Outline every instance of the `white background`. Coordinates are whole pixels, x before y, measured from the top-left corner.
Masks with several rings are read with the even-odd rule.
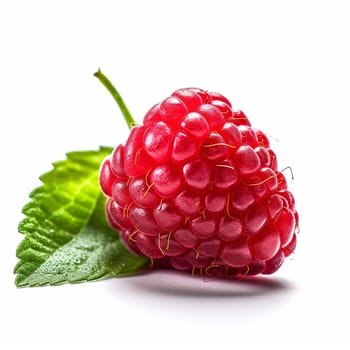
[[[0,257],[0,345],[7,350],[22,345],[28,349],[70,346],[102,348],[140,345],[140,349],[176,347],[206,349],[285,348],[300,349],[300,345],[334,345],[333,349],[344,349],[349,337],[349,171],[347,90],[347,48],[349,41],[345,20],[350,20],[345,1],[205,1],[14,1],[0,1],[0,140],[1,144]],[[214,281],[179,274],[156,272],[145,275],[77,285],[16,289],[12,270],[16,262],[15,249],[22,238],[16,227],[22,217],[21,208],[28,200],[29,191],[40,184],[37,176],[50,169],[51,162],[60,159],[70,150],[96,149],[100,144],[113,146],[125,141],[127,129],[113,100],[93,76],[100,66],[120,90],[136,120],[140,122],[147,109],[179,87],[195,86],[220,92],[228,97],[236,108],[245,111],[253,124],[279,140],[281,164],[292,166],[295,178],[293,186],[301,219],[301,230],[296,254],[284,264],[278,273],[255,284]]]

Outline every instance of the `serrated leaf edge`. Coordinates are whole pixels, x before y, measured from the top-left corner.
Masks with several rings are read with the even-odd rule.
[[[52,174],[59,165],[68,160],[77,160],[86,166],[91,168],[91,162],[81,162],[81,155],[95,154],[99,152],[106,153],[105,158],[111,153],[113,149],[107,146],[100,146],[98,150],[82,151],[74,151],[66,153],[66,160],[62,160],[52,163],[53,168],[39,177],[43,184],[32,191],[29,196],[31,199],[23,208],[22,212],[27,216],[21,220],[18,226],[18,232],[24,234],[24,237],[17,248],[16,255],[20,260],[16,264],[14,268],[14,273],[16,274],[15,283],[16,287],[24,287],[30,285],[22,282],[21,279],[22,274],[18,274],[21,268],[22,270],[30,265],[34,265],[32,262],[24,259],[25,255],[30,251],[34,251],[40,255],[35,255],[37,258],[42,257],[42,262],[30,273],[33,273],[47,260],[48,256],[40,250],[36,250],[31,247],[23,250],[20,249],[27,237],[32,238],[29,231],[23,229],[23,222],[29,217],[25,213],[25,209],[28,209],[33,201],[34,196],[44,190],[45,184],[45,176]],[[94,200],[94,203],[93,209],[83,222],[81,229],[83,229],[89,222],[98,202],[99,196]],[[72,234],[69,240],[64,244],[68,244],[77,234]],[[60,246],[50,254],[52,254],[62,246]],[[52,222],[47,219],[50,224],[54,224]],[[61,281],[59,284],[65,283],[65,281]],[[42,210],[41,206],[39,209]]]

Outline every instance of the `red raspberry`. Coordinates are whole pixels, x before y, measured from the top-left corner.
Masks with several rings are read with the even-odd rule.
[[[219,276],[272,274],[295,249],[298,218],[292,194],[288,191],[285,176],[278,170],[275,153],[270,149],[268,137],[261,131],[251,127],[249,120],[242,111],[233,111],[230,102],[222,95],[194,88],[176,90],[172,95],[156,105],[145,115],[143,125],[133,126],[125,145],[117,146],[112,155],[103,162],[100,173],[101,188],[107,197],[107,217],[111,226],[119,232],[127,247],[134,252],[155,259],[167,260],[174,269],[197,271],[202,274]]]

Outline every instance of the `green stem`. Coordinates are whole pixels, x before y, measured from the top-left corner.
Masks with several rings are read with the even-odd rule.
[[[93,75],[99,79],[99,80],[106,88],[110,93],[117,103],[129,128],[130,129],[134,126],[136,125],[135,121],[132,116],[127,107],[121,96],[117,90],[110,81],[102,72],[99,68],[98,71]]]

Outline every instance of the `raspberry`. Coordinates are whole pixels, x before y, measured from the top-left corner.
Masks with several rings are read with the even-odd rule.
[[[295,249],[298,218],[292,194],[288,191],[285,177],[277,167],[276,154],[271,150],[268,138],[263,132],[252,127],[246,115],[240,110],[234,111],[229,100],[220,94],[196,88],[185,88],[176,91],[162,102],[155,105],[146,113],[142,125],[134,126],[125,144],[117,146],[112,155],[103,162],[100,172],[100,184],[103,192],[108,197],[106,211],[109,224],[119,232],[126,246],[135,253],[168,263],[175,269],[195,271],[210,276],[239,276],[274,273]]]

